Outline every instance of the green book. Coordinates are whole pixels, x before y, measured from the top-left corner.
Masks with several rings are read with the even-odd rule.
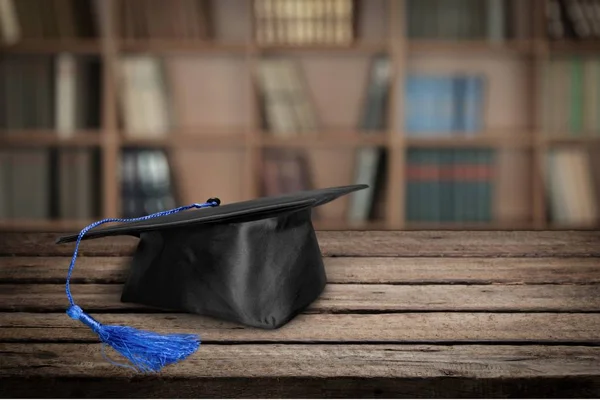
[[[571,74],[570,101],[569,125],[570,135],[577,136],[581,134],[583,126],[583,62],[580,58],[576,58],[571,61],[571,66],[570,70]]]
[[[417,213],[418,199],[418,186],[419,182],[417,181],[412,173],[415,167],[417,167],[418,150],[408,148],[406,158],[407,168],[406,191],[406,205],[405,209],[407,221],[412,222],[418,221]]]
[[[454,164],[454,151],[451,149],[439,149],[440,168],[444,176],[439,185],[440,196],[439,194],[440,220],[442,222],[449,222],[454,221],[454,181],[450,174]]]
[[[465,150],[461,149],[455,149],[453,153],[453,157],[455,169],[454,179],[454,188],[453,195],[454,201],[453,220],[457,222],[464,222],[466,218],[467,204],[468,199],[464,187],[464,178],[461,177],[460,168],[464,163],[464,154]]]

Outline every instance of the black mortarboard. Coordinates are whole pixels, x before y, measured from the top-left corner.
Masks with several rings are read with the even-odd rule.
[[[158,370],[163,366],[184,358],[196,349],[199,343],[186,349],[178,341],[186,342],[187,335],[160,335],[138,331],[131,333],[132,328],[103,326],[83,312],[73,301],[69,288],[69,281],[77,254],[77,248],[81,240],[117,235],[131,235],[141,238],[132,260],[130,274],[124,286],[121,301],[210,316],[255,327],[271,329],[280,327],[302,311],[320,295],[326,284],[326,277],[321,254],[311,218],[312,208],[325,204],[343,195],[368,187],[366,184],[307,191],[228,204],[219,205],[218,199],[210,199],[193,211],[194,205],[155,214],[98,230],[97,225],[107,222],[130,221],[115,219],[100,221],[87,227],[80,234],[61,237],[56,243],[78,241],[68,275],[67,292],[71,307],[67,312],[72,318],[81,320],[93,329],[105,343],[109,343],[141,370]],[[153,341],[162,348],[148,346],[146,340]],[[182,353],[175,357],[171,354],[178,351]],[[161,360],[147,360],[154,357]]]

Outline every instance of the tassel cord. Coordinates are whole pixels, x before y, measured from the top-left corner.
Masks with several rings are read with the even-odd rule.
[[[154,218],[173,214],[193,208],[202,208],[218,206],[220,204],[215,200],[211,199],[205,203],[197,203],[151,214],[145,216],[134,218],[109,218],[94,222],[80,231],[76,243],[73,256],[70,263],[66,281],[66,294],[71,307],[76,305],[73,299],[70,288],[70,281],[78,255],[80,243],[85,234],[92,229],[100,225],[111,222],[118,222],[122,223],[135,222],[147,220]]]

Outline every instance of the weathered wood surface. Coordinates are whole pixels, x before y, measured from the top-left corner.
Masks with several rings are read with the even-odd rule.
[[[450,258],[428,257],[421,258],[359,257],[326,257],[324,260],[329,283],[351,283],[370,284],[374,283],[411,284],[490,284],[494,283],[509,284],[600,284],[600,258],[586,258],[582,257],[568,258]],[[72,257],[0,257],[0,283],[63,283]],[[72,278],[73,283],[123,283],[127,276],[130,257],[120,256],[116,257],[78,257],[75,273]]]
[[[65,316],[64,280],[74,245],[54,245],[55,234],[0,234],[0,396],[30,397],[452,397],[600,397],[600,232],[448,232],[318,232],[329,283],[323,295],[303,313],[279,330],[261,330],[207,317],[178,313],[120,302],[121,289],[137,239],[126,236],[84,242],[74,277],[73,294],[78,303],[103,323],[133,326],[165,333],[196,332],[203,338],[201,350],[186,361],[166,368],[160,375],[142,375],[111,365],[102,356],[101,347],[91,330]]]
[[[543,312],[600,312],[600,285],[392,285],[328,284],[319,298],[308,307],[308,311],[319,312],[354,312],[460,311]],[[64,285],[52,284],[0,284],[0,311],[28,311],[47,312],[64,310],[68,305],[64,290]],[[71,286],[73,295],[77,302],[88,311],[135,311],[152,309],[131,303],[121,303],[120,298],[122,290],[122,284],[81,284]]]
[[[405,232],[370,231],[320,231],[317,235],[323,256],[382,257],[554,257],[600,256],[600,231],[571,231],[567,232],[553,231],[548,232],[508,231],[427,231]],[[54,233],[0,233],[0,255],[33,256],[72,256],[73,244],[55,245],[55,239],[62,234]],[[81,245],[80,254],[94,256],[119,256],[132,254],[138,241],[135,237],[118,236],[113,238],[102,238],[86,241]]]
[[[401,343],[428,342],[511,343],[554,343],[558,342],[600,344],[600,314],[554,313],[467,313],[453,312],[447,313],[358,314],[302,314],[278,330],[259,330],[212,318],[185,314],[99,314],[94,316],[103,323],[110,325],[129,325],[163,333],[185,333],[194,332],[201,335],[203,343],[244,342],[314,343],[319,342],[376,343],[380,342]],[[46,314],[30,313],[0,313],[0,342],[97,342],[96,335],[85,326],[69,318],[63,312]]]
[[[467,346],[342,344],[326,345],[275,344],[263,345],[229,345],[207,344],[183,363],[170,366],[161,374],[161,378],[178,377],[303,377],[326,378],[342,375],[360,378],[401,376],[407,378],[465,375],[475,378],[515,378],[569,376],[600,376],[600,348],[583,346],[487,346],[475,345]],[[13,376],[26,377],[44,376],[50,373],[56,377],[101,376],[136,376],[135,372],[117,367],[106,362],[96,344],[34,344],[0,343],[0,378]],[[24,370],[14,369],[17,364]]]

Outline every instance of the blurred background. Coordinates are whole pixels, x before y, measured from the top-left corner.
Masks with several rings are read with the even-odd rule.
[[[361,183],[370,184],[370,188],[314,210],[317,229],[598,229],[600,222],[600,0],[47,0],[0,0],[0,230],[79,230],[88,222],[107,217],[133,217],[216,197],[227,203],[307,189]]]

